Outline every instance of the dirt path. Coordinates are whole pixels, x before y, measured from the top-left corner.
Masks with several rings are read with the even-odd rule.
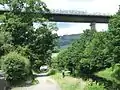
[[[37,77],[37,79],[39,82],[39,84],[31,86],[25,87],[19,87],[11,89],[13,90],[60,90],[60,88],[56,82],[48,76],[44,76],[40,77]]]

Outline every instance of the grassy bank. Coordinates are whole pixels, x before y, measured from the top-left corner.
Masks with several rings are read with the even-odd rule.
[[[56,74],[51,77],[53,78],[57,81],[60,86],[62,90],[84,90],[84,88],[86,84],[86,82],[85,82],[81,79],[74,78],[69,76],[67,76],[64,78],[61,77],[63,76],[59,73]]]
[[[113,72],[112,67],[110,68],[106,68],[106,69],[99,72],[94,75],[96,75],[100,77],[104,78],[113,82],[113,81],[119,84],[120,84],[120,81],[113,77],[112,78],[112,74]]]
[[[94,74],[100,77],[104,78],[108,80],[111,80],[111,82],[113,78],[111,76],[112,72],[112,68],[106,68],[106,69],[101,71],[97,73]]]

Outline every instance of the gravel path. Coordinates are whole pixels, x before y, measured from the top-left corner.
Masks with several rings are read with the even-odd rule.
[[[48,76],[43,76],[41,77],[37,77],[37,79],[39,82],[39,84],[26,87],[20,87],[14,88],[11,90],[60,90],[60,88],[56,82]]]

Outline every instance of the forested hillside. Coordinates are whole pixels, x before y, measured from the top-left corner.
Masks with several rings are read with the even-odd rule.
[[[80,34],[73,34],[69,35],[66,35],[60,36],[59,40],[59,44],[58,44],[60,48],[65,48],[69,46],[72,42],[80,38]]]

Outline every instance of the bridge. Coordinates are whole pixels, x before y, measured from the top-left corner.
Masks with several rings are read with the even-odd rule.
[[[97,12],[93,13],[89,13],[85,11],[81,11],[71,10],[57,10],[59,9],[56,10],[52,9],[54,10],[50,10],[49,12],[42,12],[39,14],[43,13],[47,16],[50,16],[49,21],[62,22],[72,22],[79,23],[77,22],[82,23],[90,23],[91,29],[96,29],[96,23],[108,23],[111,16],[110,14],[101,13]],[[9,12],[5,10],[0,10],[0,14],[4,13],[5,12]],[[119,5],[119,9],[120,11],[120,7]]]
[[[51,21],[60,22],[72,22],[79,23],[77,22],[82,23],[90,23],[91,30],[92,29],[96,29],[96,23],[108,23],[111,16],[110,14],[101,13],[97,12],[93,13],[89,13],[85,11],[81,11],[69,10],[50,10],[50,13],[45,13],[50,16],[52,17],[48,19]]]
[[[55,9],[51,10],[49,11],[51,12],[47,13],[46,14],[51,16],[50,21],[61,22],[74,22],[89,23],[93,22],[100,23],[108,23],[111,15],[109,14],[96,12],[94,13],[89,13],[85,11],[81,11],[71,10],[58,10],[60,9],[54,10]]]

